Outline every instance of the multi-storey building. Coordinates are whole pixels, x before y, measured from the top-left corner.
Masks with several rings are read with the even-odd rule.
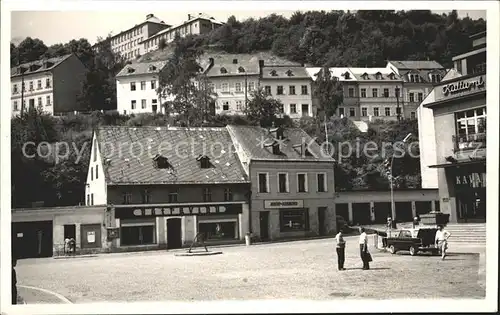
[[[172,42],[175,38],[177,33],[181,38],[190,35],[197,35],[209,33],[209,32],[225,23],[218,21],[212,17],[202,13],[197,14],[199,15],[194,15],[188,14],[188,19],[180,24],[165,29],[159,32],[151,34],[143,39],[137,44],[140,44],[142,49],[142,53],[146,53],[151,51],[158,50],[159,44],[162,40],[166,43]]]
[[[128,29],[110,37],[104,40],[110,42],[112,51],[121,55],[128,60],[134,59],[143,54],[142,48],[142,41],[163,30],[171,26],[156,17],[152,14],[148,14],[145,21]],[[94,45],[94,49],[98,50],[105,42],[103,41]]]
[[[332,234],[336,231],[334,179],[334,170],[333,159],[325,154],[319,145],[308,135],[303,130],[296,128],[274,128],[269,130],[260,127],[248,126],[228,126],[238,156],[242,166],[251,183],[251,194],[249,220],[251,233],[262,240]]]
[[[262,64],[261,72],[260,85],[268,94],[282,102],[283,106],[279,111],[285,115],[288,115],[291,119],[310,116],[314,115],[313,111],[311,83],[311,78],[305,68],[301,66],[291,65],[267,66]]]
[[[416,115],[417,109],[420,104],[432,89],[434,84],[439,83],[446,73],[446,71],[444,67],[435,61],[388,61],[387,67],[400,76],[404,82],[403,85],[403,95],[402,99],[404,106],[405,116],[416,120]]]
[[[50,114],[61,114],[85,109],[79,105],[77,98],[80,94],[88,70],[76,55],[70,54],[60,57],[43,59],[28,63],[18,65],[18,66],[11,68],[11,95],[12,115],[18,115],[24,110],[39,108]]]
[[[443,213],[448,214],[451,222],[476,221],[484,221],[486,217],[486,46],[486,33],[482,33],[473,36],[473,50],[454,58],[455,68],[449,71],[424,100],[418,110],[420,155],[423,188],[439,188],[440,208]]]
[[[125,66],[116,76],[117,100],[117,109],[120,114],[154,113],[163,111],[161,104],[166,100],[164,98],[163,101],[158,93],[160,71],[165,68],[166,61],[154,61],[156,62],[133,63]]]
[[[95,205],[107,205],[108,209],[106,215],[110,217],[105,224],[110,230],[119,231],[113,239],[113,247],[123,249],[132,248],[175,248],[191,245],[200,231],[208,242],[241,242],[248,231],[249,203],[249,181],[237,157],[231,149],[232,143],[230,135],[226,128],[118,127],[102,127],[94,133],[85,193],[88,206]]]

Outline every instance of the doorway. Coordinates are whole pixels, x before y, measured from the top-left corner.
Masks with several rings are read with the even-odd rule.
[[[171,219],[167,219],[167,247],[168,249],[172,249],[181,248],[182,246],[182,230],[181,226],[182,221],[181,218],[169,218]]]
[[[484,187],[480,189],[474,189],[470,191],[462,191],[457,199],[458,217],[459,222],[485,222],[486,218],[486,192]]]
[[[269,239],[269,211],[261,211],[263,212],[259,212],[260,222],[260,237],[262,241],[270,240]]]
[[[383,224],[387,222],[387,218],[392,216],[391,203],[389,202],[375,202],[374,205],[375,223],[379,224]]]
[[[12,253],[15,254],[18,259],[27,258],[52,257],[53,253],[53,230],[52,221],[40,221],[38,222],[20,222],[12,223]]]
[[[324,236],[326,233],[325,223],[326,209],[328,208],[324,207],[319,207],[318,210],[318,215],[319,231],[318,231],[320,236]]]

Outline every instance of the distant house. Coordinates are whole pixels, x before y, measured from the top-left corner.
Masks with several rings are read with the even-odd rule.
[[[21,113],[21,110],[27,111],[29,109],[41,109],[45,112],[54,115],[62,114],[82,110],[86,110],[78,104],[77,98],[81,93],[84,81],[88,70],[78,57],[72,53],[64,56],[46,59],[41,59],[33,62],[21,64],[11,68],[11,95],[12,115],[17,115]]]

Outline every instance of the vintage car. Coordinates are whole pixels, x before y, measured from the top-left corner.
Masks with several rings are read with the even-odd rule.
[[[414,256],[419,252],[429,252],[432,254],[438,254],[439,250],[435,245],[435,237],[437,229],[435,228],[413,228],[409,229],[402,229],[396,237],[388,237],[384,242],[390,253],[394,254],[398,251],[409,251],[410,255]]]

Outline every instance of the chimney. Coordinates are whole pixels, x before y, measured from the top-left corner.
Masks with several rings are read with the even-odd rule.
[[[259,74],[262,75],[263,69],[262,69],[264,66],[264,60],[259,60]]]
[[[188,20],[192,19],[191,18],[191,14],[188,14]]]
[[[146,19],[150,19],[150,18],[154,17],[154,14],[147,14]]]

